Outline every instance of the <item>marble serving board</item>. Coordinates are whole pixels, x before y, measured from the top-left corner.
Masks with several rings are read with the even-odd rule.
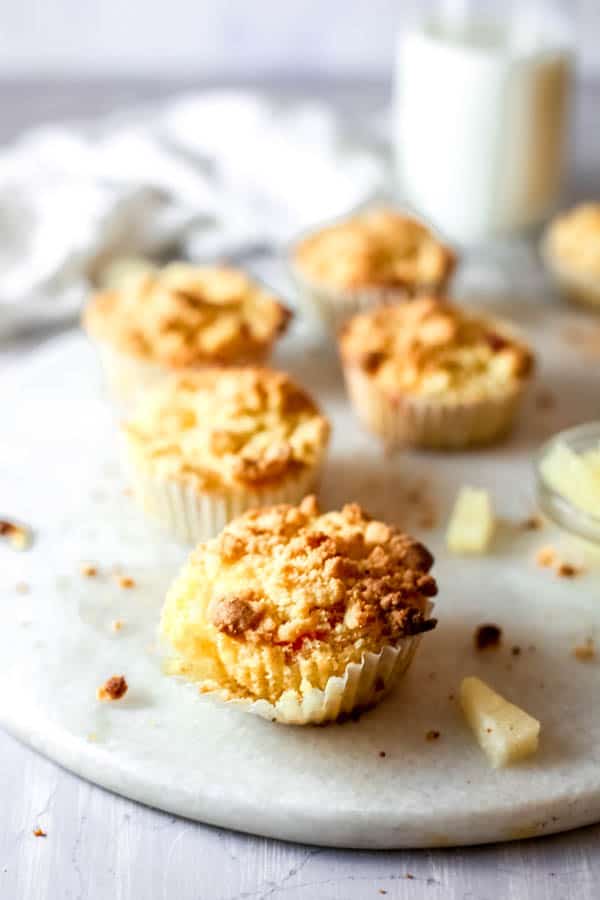
[[[361,430],[347,404],[336,358],[324,341],[301,331],[284,342],[276,359],[314,391],[333,420],[334,438],[321,492],[324,509],[352,499],[423,538],[437,554],[439,628],[425,637],[410,673],[379,707],[355,721],[324,727],[282,727],[212,702],[190,687],[162,675],[156,629],[165,590],[189,551],[159,533],[135,507],[119,470],[115,415],[103,396],[93,351],[78,333],[59,338],[8,374],[2,384],[1,517],[17,517],[35,528],[35,544],[24,553],[0,545],[0,723],[25,742],[85,778],[135,800],[197,820],[259,834],[317,844],[368,848],[441,846],[506,840],[561,831],[600,819],[600,662],[578,662],[571,648],[600,633],[600,568],[592,562],[586,574],[568,581],[536,566],[533,557],[539,546],[563,541],[550,526],[532,533],[519,525],[534,509],[531,455],[540,441],[558,428],[598,416],[597,367],[600,363],[600,327],[583,315],[532,302],[501,308],[519,320],[541,353],[539,388],[532,394],[515,437],[498,449],[451,455],[410,452],[386,458],[375,440]],[[478,674],[542,721],[540,752],[526,764],[493,772],[463,722],[457,701],[459,682],[466,674]],[[489,487],[503,520],[491,553],[482,559],[451,557],[444,548],[444,527],[456,488],[465,483]],[[123,673],[130,684],[127,696],[117,704],[98,703],[95,690],[110,675]],[[504,630],[501,648],[481,653],[474,649],[473,632],[481,622],[494,622]],[[85,561],[98,566],[98,577],[85,579],[80,570]],[[134,578],[134,588],[120,587],[117,573]],[[584,553],[563,543],[565,553]]]

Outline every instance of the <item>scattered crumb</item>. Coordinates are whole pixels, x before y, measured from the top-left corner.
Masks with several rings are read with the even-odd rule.
[[[129,576],[121,575],[117,575],[117,581],[119,585],[122,589],[132,589],[135,585],[135,580]]]
[[[431,730],[426,733],[426,740],[429,741],[434,741],[440,738],[440,732],[437,730]]]
[[[450,701],[454,701],[455,697],[456,696],[452,693],[448,695],[448,700]]]
[[[33,835],[37,837],[43,837],[43,838],[47,837],[47,834],[42,828],[38,827],[37,828],[33,830]]]
[[[502,631],[500,627],[494,624],[483,624],[478,626],[475,632],[474,637],[475,649],[482,650],[498,647],[501,641]]]
[[[115,619],[111,624],[112,630],[116,632],[120,631],[123,627],[124,622],[120,619]]]
[[[548,545],[538,549],[535,558],[537,565],[545,568],[553,566],[556,560],[557,556],[555,548]]]
[[[519,656],[521,653],[521,647],[517,645],[514,645],[511,649],[511,654],[514,656]]]
[[[375,690],[378,692],[384,690],[385,686],[385,682],[383,678],[380,676],[378,676],[375,683]]]
[[[543,519],[538,515],[534,514],[526,518],[521,524],[522,529],[529,531],[541,530],[543,527]]]
[[[415,878],[415,876],[414,875],[410,873],[406,873],[405,878],[410,880],[414,880]]]
[[[24,526],[8,520],[0,520],[0,537],[4,537],[13,549],[22,551],[28,549],[31,544],[31,531]]]
[[[386,757],[386,752],[384,751],[380,751],[379,754],[380,757],[382,758]]]
[[[82,575],[89,578],[96,577],[98,573],[98,568],[94,565],[89,563],[85,563],[81,565],[80,570]]]
[[[562,561],[564,562],[558,562],[554,570],[557,576],[563,578],[573,578],[579,576],[583,570],[574,566],[570,563]]]
[[[589,661],[596,658],[596,651],[594,642],[591,638],[587,638],[583,644],[577,645],[573,648],[573,656],[580,661]]]
[[[386,895],[387,893],[388,892],[384,889],[380,889],[379,888],[378,893],[382,895]]]
[[[537,394],[535,400],[535,405],[538,410],[543,411],[547,411],[553,409],[556,405],[556,398],[552,392],[548,390],[540,390]]]
[[[30,589],[29,585],[25,582],[18,582],[15,587],[16,592],[20,594],[25,594],[29,593]]]
[[[113,676],[106,681],[97,691],[97,699],[101,701],[115,701],[119,700],[127,693],[128,685],[124,675]]]

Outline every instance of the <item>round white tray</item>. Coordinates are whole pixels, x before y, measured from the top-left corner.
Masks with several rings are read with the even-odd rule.
[[[3,383],[0,471],[3,505],[0,516],[21,518],[37,530],[33,548],[22,554],[0,545],[0,722],[24,741],[80,775],[128,797],[194,819],[269,836],[326,845],[374,848],[465,844],[545,834],[600,820],[600,706],[597,702],[599,663],[579,663],[570,652],[574,644],[596,633],[600,619],[598,572],[569,582],[537,568],[532,560],[536,546],[558,540],[554,531],[524,532],[514,525],[501,527],[492,554],[480,560],[449,557],[443,546],[443,528],[422,530],[427,510],[406,496],[425,477],[442,525],[459,484],[487,485],[494,493],[499,513],[515,522],[533,512],[529,456],[538,442],[554,428],[593,416],[593,375],[568,347],[557,353],[561,335],[540,316],[532,327],[547,357],[546,381],[563,386],[559,408],[547,413],[527,408],[523,426],[512,442],[497,450],[457,455],[405,454],[385,459],[376,442],[360,430],[346,403],[335,360],[319,345],[288,339],[278,359],[317,392],[334,421],[335,437],[322,495],[325,508],[352,498],[424,537],[437,554],[439,628],[425,638],[410,674],[381,706],[355,722],[316,728],[281,727],[215,704],[189,687],[162,675],[155,629],[165,589],[188,551],[164,537],[145,521],[125,491],[116,460],[115,418],[101,396],[92,352],[79,335],[59,339]],[[464,723],[456,700],[460,679],[467,674],[478,674],[542,721],[540,753],[528,763],[503,771],[491,770]],[[500,624],[505,636],[500,650],[476,653],[472,638],[475,627],[484,621]],[[119,704],[97,703],[95,690],[108,676],[123,673],[131,688]],[[120,588],[113,574],[115,567],[136,580],[133,589]],[[98,565],[99,577],[86,579],[79,572],[85,560]],[[16,592],[17,582],[27,582],[29,593]],[[120,632],[111,628],[115,618],[124,621]],[[441,733],[437,740],[425,739],[431,729]]]

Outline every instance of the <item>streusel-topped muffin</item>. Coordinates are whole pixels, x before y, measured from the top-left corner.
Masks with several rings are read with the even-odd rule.
[[[340,336],[339,345],[349,392],[361,418],[390,445],[407,444],[437,447],[461,447],[495,440],[508,430],[533,367],[533,355],[525,343],[518,338],[509,324],[463,309],[443,298],[423,297],[412,303],[380,308],[357,316],[347,323]]]
[[[234,516],[253,506],[276,502],[297,502],[315,485],[328,442],[329,425],[310,396],[284,373],[247,367],[241,368],[207,369],[172,378],[145,395],[124,428],[127,454],[136,496],[145,510],[184,540],[196,541],[213,536]]]
[[[134,399],[139,388],[155,382],[169,373],[185,371],[208,365],[236,365],[262,362],[268,355],[275,338],[285,330],[290,314],[279,300],[240,271],[224,267],[204,267],[174,262],[161,270],[127,282],[122,289],[102,292],[93,297],[84,314],[84,326],[104,354],[110,383],[118,397],[127,401]]]
[[[557,279],[561,288],[569,299],[593,305],[600,305],[600,203],[586,203],[576,206],[571,210],[556,217],[549,225],[542,240],[541,250],[544,260]]]
[[[422,292],[439,292],[446,287],[456,264],[455,254],[425,225],[413,217],[385,208],[369,210],[316,231],[299,241],[292,250],[292,267],[299,283],[317,304],[321,315],[337,327],[350,315],[374,304],[412,297]]]
[[[308,497],[298,506],[283,505],[251,511],[229,524],[218,538],[198,547],[168,593],[162,615],[161,630],[173,651],[167,671],[197,682],[202,692],[213,692],[222,699],[244,701],[252,711],[287,722],[325,721],[376,702],[408,665],[416,647],[416,637],[436,625],[429,615],[430,599],[438,589],[429,572],[434,559],[425,547],[393,527],[372,519],[356,504],[347,504],[340,512],[320,513],[313,497]]]

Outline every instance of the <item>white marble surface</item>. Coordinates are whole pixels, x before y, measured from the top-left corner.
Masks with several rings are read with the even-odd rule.
[[[183,900],[231,900],[243,897],[295,900],[360,900],[386,892],[389,897],[411,900],[423,897],[480,900],[529,897],[535,900],[595,900],[600,872],[598,852],[600,825],[541,839],[470,848],[383,852],[326,850],[251,837],[186,821],[140,806],[84,782],[0,732],[1,787],[0,822],[0,896],[10,898],[109,900],[171,900],[174,896]],[[101,83],[76,86],[67,84],[49,86],[23,85],[2,89],[4,113],[0,132],[5,138],[30,121],[60,114],[78,114],[157,94],[163,87],[124,83],[109,88]],[[588,92],[577,116],[577,195],[589,193],[598,149],[598,132],[590,128],[598,94]],[[0,350],[2,373],[41,341],[35,336]],[[48,838],[34,838],[31,831],[38,823],[48,831]],[[381,91],[369,92],[369,103],[381,103]],[[358,95],[345,91],[345,103]]]
[[[596,595],[600,587],[600,564],[579,581],[562,580],[536,568],[532,558],[540,543],[556,544],[560,537],[549,527],[542,534],[524,532],[520,524],[533,511],[531,453],[548,428],[593,416],[595,382],[580,354],[563,342],[564,317],[559,307],[523,298],[517,317],[535,343],[545,385],[562,384],[557,408],[550,414],[528,405],[521,428],[511,443],[477,453],[443,454],[409,453],[383,458],[379,443],[360,429],[346,398],[337,363],[326,338],[313,340],[301,322],[278,349],[277,363],[299,377],[321,401],[333,424],[333,438],[323,480],[322,499],[325,510],[356,499],[377,515],[423,537],[436,555],[438,630],[425,638],[414,665],[392,696],[358,722],[326,728],[284,728],[198,696],[197,691],[162,675],[155,630],[166,589],[189,552],[148,524],[128,495],[119,471],[114,412],[102,394],[97,361],[83,335],[61,336],[4,380],[3,416],[7,432],[0,459],[4,507],[17,519],[32,523],[37,537],[25,555],[0,546],[0,681],[14,686],[0,696],[0,724],[68,768],[127,797],[198,820],[283,839],[359,848],[451,846],[547,834],[600,820],[600,714],[596,702],[598,667],[577,662],[571,647],[600,632]],[[541,748],[531,763],[492,773],[465,727],[456,699],[461,678],[477,673],[543,721]],[[467,560],[450,555],[444,545],[444,528],[453,496],[464,482],[488,487],[505,523],[489,556]],[[475,626],[490,619],[503,627],[502,650],[479,655],[472,646]],[[126,699],[113,706],[96,702],[95,691],[110,675],[124,673],[130,686]],[[406,501],[408,491],[423,480],[438,526],[422,530],[423,509]],[[135,587],[124,591],[115,580],[114,569],[134,578]],[[86,560],[99,567],[97,578],[83,578],[79,569]],[[15,597],[15,585],[23,579],[30,590]],[[425,740],[431,729],[442,733],[436,742]],[[111,626],[117,618],[125,623],[118,633]],[[31,442],[31,422],[36,421],[37,439]],[[38,477],[19,480],[21,471]]]

